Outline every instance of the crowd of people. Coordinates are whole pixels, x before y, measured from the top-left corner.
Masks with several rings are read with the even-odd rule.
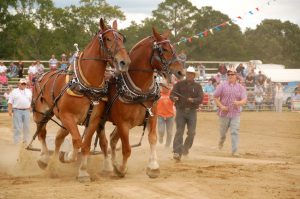
[[[248,101],[244,108],[250,111],[273,110],[277,112],[281,112],[284,104],[283,100],[284,96],[283,92],[284,86],[280,83],[272,82],[270,78],[266,77],[260,70],[256,74],[255,66],[250,63],[245,66],[241,63],[236,67],[232,64],[226,65],[221,63],[218,68],[218,73],[214,76],[211,77],[206,81],[205,71],[205,66],[202,64],[200,64],[194,68],[198,68],[199,78],[204,82],[208,82],[204,86],[204,98],[202,104],[206,109],[215,111],[217,108],[213,99],[213,93],[219,84],[228,80],[228,76],[227,71],[234,69],[237,74],[237,81],[246,88]],[[290,94],[294,99],[298,97],[296,91]],[[204,77],[201,76],[204,75]]]
[[[66,69],[73,60],[72,54],[70,54],[69,60],[64,52],[61,56],[61,60],[56,60],[54,53],[48,62],[47,67],[44,66],[38,58],[33,63],[32,61],[28,67],[27,73],[25,69],[25,65],[20,59],[17,63],[10,62],[8,66],[3,63],[5,62],[0,61],[0,97],[0,111],[3,112],[7,111],[8,103],[8,98],[9,94],[12,90],[12,85],[9,85],[9,81],[15,78],[20,79],[25,78],[27,82],[27,85],[30,89],[34,83],[37,77],[42,74],[48,69],[54,71],[60,69]]]

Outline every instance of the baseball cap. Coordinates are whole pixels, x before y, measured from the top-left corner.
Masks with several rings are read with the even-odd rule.
[[[19,81],[20,84],[24,83],[27,84],[27,80],[23,78],[22,77]]]
[[[235,69],[231,68],[227,70],[227,73],[237,73]]]

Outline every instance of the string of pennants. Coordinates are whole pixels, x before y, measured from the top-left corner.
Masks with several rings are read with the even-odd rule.
[[[220,31],[226,26],[230,26],[236,22],[237,22],[246,18],[247,15],[253,15],[256,13],[261,11],[266,6],[270,6],[271,4],[272,3],[276,1],[277,0],[269,0],[260,6],[255,7],[255,9],[249,11],[244,13],[244,15],[238,16],[235,18],[228,21],[224,21],[224,22],[215,26],[208,28],[207,27],[204,31],[197,33],[197,34],[190,37],[183,37],[174,45],[179,45],[179,44],[188,42],[191,43],[193,38],[195,38],[197,39],[206,37],[210,35],[214,35],[215,33]]]

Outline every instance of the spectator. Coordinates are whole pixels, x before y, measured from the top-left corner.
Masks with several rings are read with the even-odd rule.
[[[255,85],[255,78],[254,73],[250,72],[250,74],[249,72],[245,79],[245,83],[246,87],[251,87],[252,89]]]
[[[215,89],[215,87],[213,85],[213,78],[211,78],[207,81],[209,82],[204,86],[204,92],[211,94],[213,94],[213,93]]]
[[[37,61],[36,59],[36,63],[37,75],[40,75],[44,73],[44,65],[41,63],[40,62],[39,58]]]
[[[18,76],[19,78],[23,78],[24,70],[24,65],[22,61],[20,59],[17,65],[18,71]]]
[[[298,87],[296,87],[294,94],[292,97],[292,103],[293,105],[293,101],[299,101],[300,99],[300,87],[299,86],[300,84],[298,84]]]
[[[0,61],[0,73],[5,73],[6,75],[7,69],[7,68],[2,61],[1,63]]]
[[[67,59],[66,54],[63,53],[61,57],[60,68],[61,70],[65,70],[68,66],[68,62]]]
[[[274,100],[275,110],[277,112],[282,112],[283,98],[283,88],[281,83],[277,83],[275,87],[275,96]]]
[[[31,66],[29,66],[28,72],[28,76],[30,85],[33,85],[34,81],[35,83],[35,78],[38,73],[37,66],[36,68],[36,64],[37,63],[33,62],[32,61]]]
[[[262,109],[264,99],[262,93],[261,92],[257,92],[255,95],[255,99],[256,111],[261,111]]]
[[[202,77],[203,80],[206,80],[205,66],[204,65],[200,63],[198,66],[199,76]]]
[[[6,71],[8,71],[7,76],[9,79],[16,77],[17,77],[18,73],[18,67],[12,62],[11,61],[9,68],[8,66],[8,70]]]
[[[215,76],[214,78],[216,82],[217,85],[221,83],[221,75],[219,71]]]
[[[20,79],[19,83],[18,88],[14,89],[13,90],[9,96],[8,105],[8,112],[9,116],[13,116],[13,139],[15,144],[18,144],[20,139],[21,130],[23,127],[23,142],[27,144],[29,144],[30,139],[29,137],[30,115],[30,108],[32,96],[31,90],[26,88],[27,83],[26,79]]]
[[[2,88],[2,86],[7,86],[8,84],[8,79],[5,73],[6,72],[2,72],[1,74],[0,72],[0,88]]]
[[[294,90],[294,93],[296,96],[297,92],[300,93],[297,91],[300,91],[300,84],[299,82],[297,86]]]
[[[12,85],[8,85],[7,89],[3,96],[4,96],[7,101],[8,101],[10,93],[11,93],[13,89]]]
[[[184,67],[185,67],[185,63],[187,59],[187,56],[184,50],[181,50],[180,54],[178,54],[178,58],[180,62],[181,62]]]
[[[237,67],[236,70],[238,75],[244,78],[245,76],[246,78],[245,73],[245,68],[241,62]]]
[[[249,111],[254,111],[255,109],[255,97],[254,93],[250,91],[249,93],[248,91],[247,100],[247,107]]]
[[[163,83],[160,83],[161,87],[161,96],[157,103],[158,126],[159,143],[161,144],[163,143],[165,132],[166,134],[166,138],[165,147],[170,147],[172,140],[173,132],[174,116],[175,118],[174,104],[172,100],[170,99],[170,95],[172,87],[172,85],[167,83],[165,80]]]
[[[4,96],[1,96],[0,103],[0,111],[3,112],[7,112],[7,105],[8,107],[7,101]]]
[[[221,151],[226,138],[226,133],[230,127],[231,133],[232,156],[239,156],[238,149],[239,134],[240,124],[240,118],[241,106],[247,103],[247,97],[245,88],[237,82],[237,76],[235,70],[228,70],[227,73],[228,77],[227,81],[219,85],[214,93],[214,98],[216,103],[219,108],[218,110],[220,130],[220,137],[218,146]]]
[[[220,64],[218,70],[218,72],[222,75],[226,75],[227,71],[227,69],[225,65],[226,64]]]
[[[272,83],[270,78],[267,78],[265,82],[265,89],[264,89],[265,91],[264,102],[267,107],[268,107],[271,111],[274,105],[274,99],[275,95],[273,83]]]
[[[75,54],[76,56],[75,52],[73,55],[71,52],[69,54],[68,65],[73,65],[75,60],[76,60]]]
[[[255,82],[259,85],[265,86],[264,85],[266,79],[266,76],[263,74],[262,73],[260,70],[259,73],[256,78]]]
[[[182,155],[187,155],[193,143],[196,131],[197,119],[197,110],[203,98],[203,91],[201,85],[196,83],[194,80],[196,76],[196,72],[194,68],[190,66],[186,71],[186,79],[178,82],[174,86],[171,93],[170,97],[173,102],[175,102],[176,110],[176,132],[173,143],[173,151],[174,153],[173,158],[178,161],[180,161]],[[186,139],[183,144],[183,137],[186,124],[188,130]]]
[[[55,57],[54,53],[51,57],[51,59],[49,61],[49,67],[51,71],[55,71],[57,69],[58,61]]]
[[[255,85],[254,89],[255,95],[259,93],[262,95],[264,94],[264,89],[262,85],[258,84],[256,85]]]
[[[204,86],[204,92],[208,94],[208,97],[209,105],[212,106],[213,110],[215,108],[215,104],[213,98],[213,94],[215,90],[215,86],[213,84],[213,80],[215,79],[211,78],[207,81],[209,82]]]

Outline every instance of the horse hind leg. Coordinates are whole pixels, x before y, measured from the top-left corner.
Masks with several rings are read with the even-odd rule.
[[[55,142],[55,148],[54,153],[52,157],[49,162],[49,164],[47,169],[48,175],[49,173],[50,177],[54,178],[58,177],[61,172],[58,157],[59,157],[59,153],[61,146],[64,141],[65,137],[68,135],[68,131],[66,129],[62,128],[60,128],[57,133],[56,135]]]
[[[63,152],[61,151],[59,155],[59,160],[63,163],[69,163],[77,161],[78,153],[82,145],[82,142],[79,131],[77,127],[76,123],[72,118],[65,116],[61,116],[61,121],[64,126],[71,135],[72,137],[73,150],[69,152]]]

